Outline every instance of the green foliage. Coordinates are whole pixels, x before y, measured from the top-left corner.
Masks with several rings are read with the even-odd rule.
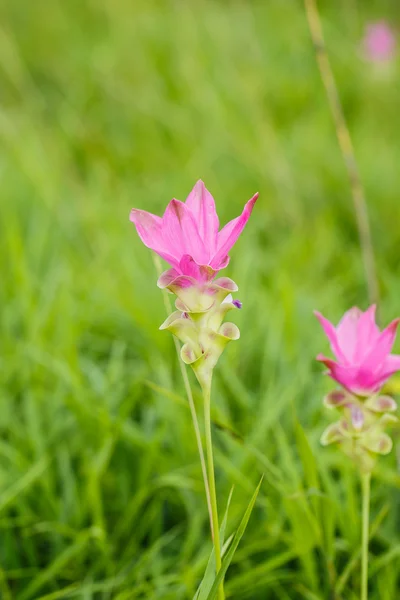
[[[329,349],[312,312],[316,307],[334,321],[352,304],[367,305],[365,282],[349,186],[316,64],[301,1],[134,0],[2,2],[0,9],[0,262],[0,597],[5,600],[144,600],[191,600],[200,584],[211,550],[204,492],[193,432],[171,335],[157,329],[166,317],[150,253],[140,242],[127,218],[132,205],[159,213],[173,196],[183,199],[200,176],[217,199],[221,223],[239,214],[244,202],[258,190],[261,196],[225,274],[239,284],[243,309],[234,315],[242,340],[228,347],[215,372],[213,409],[217,484],[220,511],[234,486],[226,533],[235,532],[262,473],[266,475],[249,523],[226,575],[227,598],[257,600],[353,600],[358,597],[360,507],[358,478],[345,457],[318,444],[330,417],[321,400],[332,385],[323,378],[313,356]],[[397,2],[321,2],[327,42],[366,189],[382,296],[380,316],[384,322],[400,313],[399,246],[399,62],[380,70],[362,61],[358,46],[367,20],[395,17]],[[398,514],[400,480],[395,451],[380,460],[372,482],[371,600],[393,600],[398,594],[400,564]]]
[[[213,600],[217,597],[218,587],[223,580],[230,565],[240,542],[243,536],[247,526],[259,492],[261,487],[262,479],[261,479],[248,505],[241,521],[232,539],[231,543],[227,549],[223,557],[221,568],[216,575],[211,589],[207,597],[207,600]]]
[[[207,600],[207,599],[215,580],[215,572],[216,568],[215,559],[215,552],[213,546],[207,565],[204,576],[194,597],[193,600]],[[229,508],[233,492],[233,487],[228,498],[227,506],[220,528],[220,541],[222,548],[222,554],[224,554],[231,541],[232,541],[233,535],[224,542],[225,538],[225,533],[227,524]]]

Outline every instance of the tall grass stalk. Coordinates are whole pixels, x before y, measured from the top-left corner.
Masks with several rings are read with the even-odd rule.
[[[336,129],[337,137],[350,182],[360,243],[367,283],[369,299],[371,303],[378,303],[379,293],[373,246],[366,199],[358,168],[352,141],[344,114],[338,90],[326,48],[322,26],[316,0],[305,0],[305,5],[311,37],[315,48],[317,61]]]

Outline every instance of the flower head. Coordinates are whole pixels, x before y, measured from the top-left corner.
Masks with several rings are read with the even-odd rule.
[[[367,60],[374,62],[381,62],[391,60],[394,56],[396,48],[396,39],[392,29],[384,20],[380,22],[372,23],[367,26],[363,44],[364,54]]]
[[[143,210],[133,209],[130,214],[130,219],[135,225],[139,236],[145,245],[153,250],[170,264],[171,268],[168,273],[169,281],[185,276],[181,283],[187,286],[197,282],[203,283],[212,280],[218,271],[227,266],[229,262],[229,252],[240,236],[249,218],[259,194],[256,194],[247,202],[241,215],[231,221],[219,231],[219,221],[213,197],[200,179],[195,185],[185,202],[174,199],[169,203],[162,218]]]
[[[317,360],[323,362],[328,368],[328,374],[341,385],[354,394],[361,396],[368,396],[378,391],[392,374],[400,370],[400,356],[390,354],[395,339],[397,327],[400,319],[393,320],[386,329],[380,331],[375,321],[375,304],[364,312],[355,307],[347,311],[336,328],[327,319],[317,312],[315,314],[319,320],[330,342],[336,361],[319,354]]]

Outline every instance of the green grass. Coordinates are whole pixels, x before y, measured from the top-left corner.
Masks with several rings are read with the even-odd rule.
[[[183,200],[200,176],[215,196],[222,223],[237,215],[245,201],[258,189],[261,198],[225,273],[239,283],[243,309],[237,319],[243,337],[226,351],[216,373],[213,394],[214,416],[241,434],[242,442],[221,430],[214,430],[218,495],[222,512],[234,484],[227,536],[236,528],[261,476],[266,473],[254,512],[227,576],[227,598],[258,600],[354,600],[358,599],[360,506],[357,475],[344,457],[319,445],[319,437],[330,418],[320,400],[329,387],[313,357],[328,346],[312,313],[316,307],[335,321],[354,302],[366,308],[368,301],[349,185],[317,68],[301,1],[289,0],[249,1],[73,0],[2,3],[0,10],[0,192],[0,599],[53,600],[64,598],[87,600],[191,600],[204,571],[211,548],[196,445],[171,337],[157,329],[166,316],[150,253],[141,244],[128,217],[132,205],[160,213],[173,195]],[[382,73],[359,59],[359,41],[367,20],[395,17],[397,2],[321,2],[327,41],[366,190],[380,283],[382,323],[400,314],[399,252],[400,126],[398,111],[400,96],[398,61]],[[395,452],[381,461],[372,484],[371,600],[393,600],[398,596],[400,557],[399,505],[400,477]]]

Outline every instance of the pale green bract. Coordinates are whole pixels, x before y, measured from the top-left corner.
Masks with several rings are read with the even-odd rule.
[[[173,285],[168,286],[169,290],[177,295],[176,306],[177,310],[171,314],[161,326],[160,329],[170,331],[182,342],[181,357],[184,363],[191,366],[199,382],[203,386],[211,380],[212,372],[229,341],[238,340],[240,336],[240,331],[234,323],[223,321],[228,312],[237,308],[232,299],[231,292],[238,289],[235,283],[227,278],[222,278],[201,286],[192,286],[187,288]]]

